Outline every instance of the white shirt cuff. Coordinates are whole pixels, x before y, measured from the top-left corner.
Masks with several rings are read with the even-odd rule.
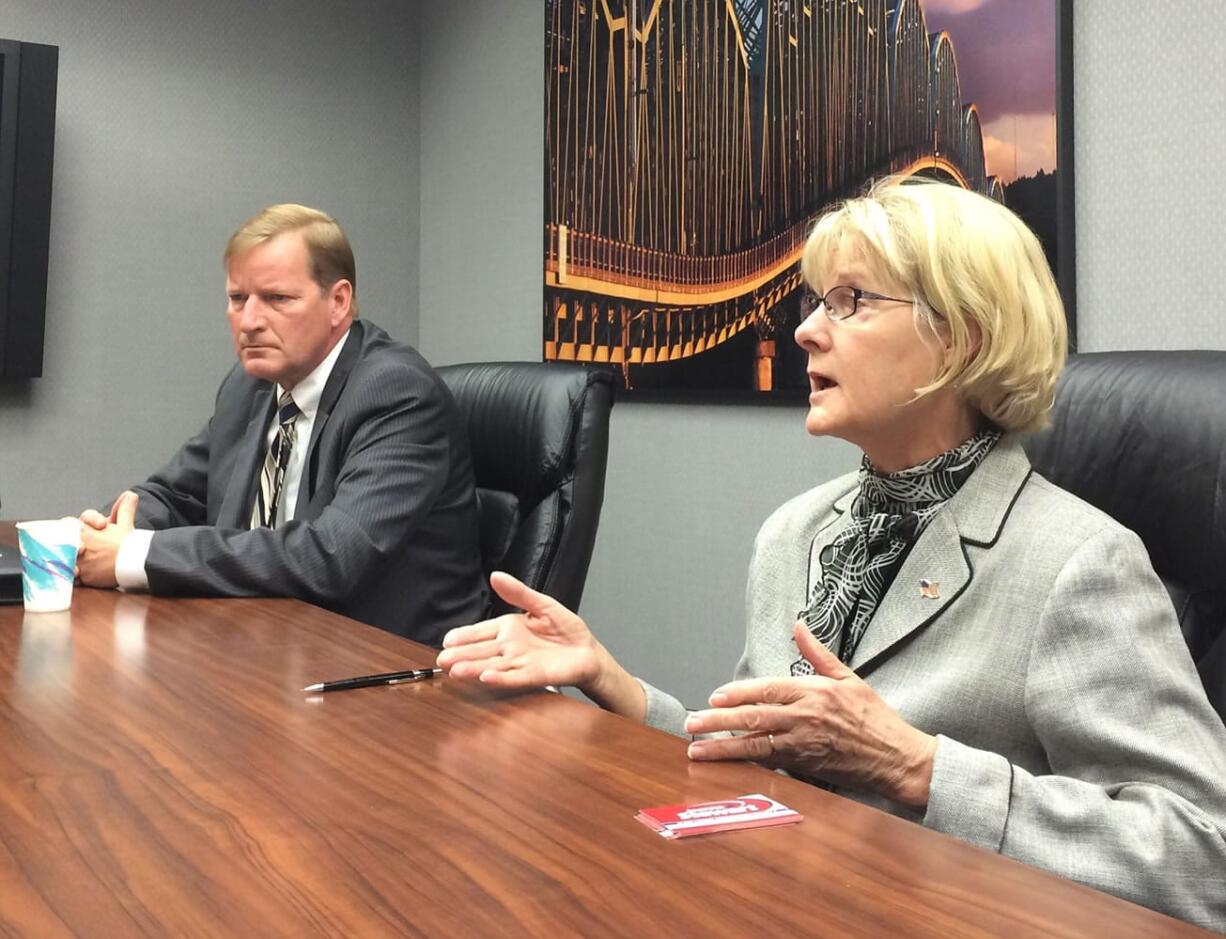
[[[136,528],[122,540],[115,562],[115,575],[119,587],[128,590],[148,591],[148,580],[145,570],[145,564],[154,531]]]

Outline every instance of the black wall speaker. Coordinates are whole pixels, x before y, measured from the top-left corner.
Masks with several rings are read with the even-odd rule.
[[[35,377],[42,375],[51,204],[58,47],[0,39],[0,379]]]

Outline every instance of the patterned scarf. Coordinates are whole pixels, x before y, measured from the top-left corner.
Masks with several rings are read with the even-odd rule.
[[[958,491],[1001,436],[1000,430],[992,429],[979,432],[959,446],[914,467],[886,475],[875,471],[865,456],[859,474],[859,491],[851,507],[852,523],[820,552],[821,576],[810,598],[808,608],[798,614],[812,634],[844,662],[850,660],[881,600],[901,566],[905,554],[946,502]],[[802,657],[791,665],[792,676],[813,675],[813,667]]]

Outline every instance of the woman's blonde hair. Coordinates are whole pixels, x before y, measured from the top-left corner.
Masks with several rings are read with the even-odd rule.
[[[932,382],[916,391],[918,397],[951,384],[964,400],[1004,431],[1033,431],[1045,426],[1054,398],[1055,385],[1067,354],[1067,325],[1058,289],[1038,239],[1015,214],[993,199],[936,181],[907,182],[891,177],[873,185],[865,196],[845,201],[819,220],[802,251],[802,276],[814,291],[827,287],[827,266],[840,250],[858,251],[870,269],[917,298],[916,313],[948,338],[949,355]]]
[[[356,294],[356,267],[352,248],[342,228],[336,220],[322,211],[299,204],[279,204],[266,207],[242,225],[229,239],[222,259],[228,267],[232,259],[282,234],[293,231],[301,231],[307,249],[313,281],[325,292],[341,279],[349,281],[352,289],[350,315],[358,319],[358,306]]]

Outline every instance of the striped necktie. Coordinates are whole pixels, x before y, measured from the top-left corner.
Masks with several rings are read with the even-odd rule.
[[[286,472],[295,438],[295,422],[301,412],[288,391],[284,392],[278,400],[278,428],[266,456],[260,476],[259,485],[249,527],[254,528],[262,527],[275,528],[277,513]]]

